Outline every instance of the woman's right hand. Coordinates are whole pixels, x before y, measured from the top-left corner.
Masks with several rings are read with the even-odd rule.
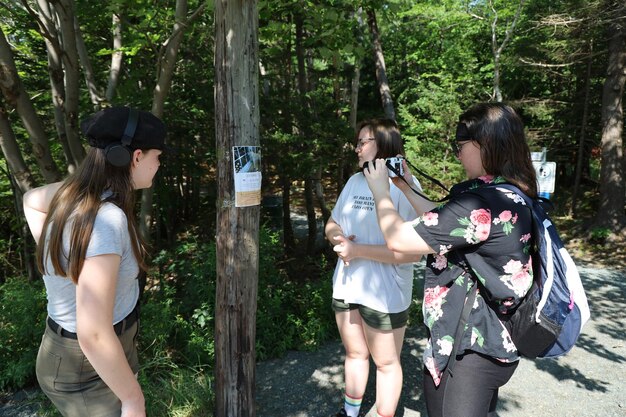
[[[348,266],[350,260],[356,257],[356,246],[353,242],[355,238],[355,234],[347,237],[342,235],[334,236],[334,240],[337,244],[333,246],[333,250],[337,253],[339,258],[342,259],[345,265]]]
[[[144,398],[142,394],[140,400],[139,398],[122,402],[121,417],[146,417],[145,404]]]
[[[376,198],[382,195],[389,194],[389,175],[385,159],[378,158],[373,162],[369,163],[368,168],[363,170],[363,173],[367,181],[369,187],[374,197]]]

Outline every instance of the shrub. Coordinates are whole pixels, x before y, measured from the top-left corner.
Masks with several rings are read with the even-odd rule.
[[[46,314],[46,299],[44,287],[42,281],[30,282],[22,278],[9,278],[0,288],[0,389],[16,389],[35,382],[35,365],[38,348],[44,330]]]
[[[589,242],[596,244],[604,244],[607,240],[611,234],[611,229],[604,227],[595,227],[590,230],[589,235]]]

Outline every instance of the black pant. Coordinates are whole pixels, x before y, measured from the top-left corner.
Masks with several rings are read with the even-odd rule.
[[[503,363],[487,356],[471,352],[457,358],[452,378],[445,370],[440,385],[436,387],[432,378],[427,370],[425,370],[424,381],[424,390],[428,414],[429,417],[487,417],[488,413],[495,411],[498,398],[498,389],[509,381],[519,362]]]

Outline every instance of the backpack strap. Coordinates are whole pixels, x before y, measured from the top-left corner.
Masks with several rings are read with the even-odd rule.
[[[466,277],[465,283],[467,285],[468,279],[472,279],[473,283],[468,296],[467,297],[455,333],[453,346],[446,370],[450,375],[450,377],[453,377],[453,369],[456,363],[456,359],[460,346],[463,334],[465,330],[465,326],[467,322],[476,298],[478,289],[476,281],[471,278],[471,275],[467,269],[465,273]]]
[[[535,199],[531,199],[527,194],[522,191],[516,186],[512,184],[508,183],[501,183],[499,184],[490,184],[486,187],[496,187],[503,188],[515,193],[525,200],[525,202],[530,209],[533,210],[537,209],[537,207],[541,208],[545,215],[546,214],[555,208],[551,200],[542,197],[538,197]]]

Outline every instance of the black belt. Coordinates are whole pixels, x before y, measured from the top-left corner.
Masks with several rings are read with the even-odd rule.
[[[124,319],[113,326],[114,332],[119,336],[127,329],[133,325],[137,321],[139,317],[139,310],[137,304],[134,309]],[[52,319],[53,318],[47,317],[47,324],[53,332],[57,333],[62,337],[77,340],[77,334],[66,330],[60,327],[61,326]]]

